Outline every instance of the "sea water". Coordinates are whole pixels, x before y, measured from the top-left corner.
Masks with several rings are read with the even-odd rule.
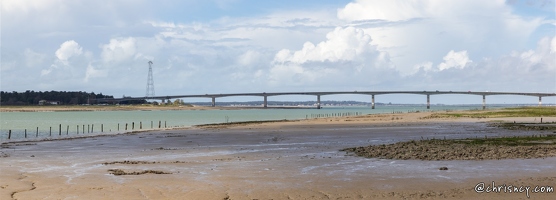
[[[410,106],[390,105],[386,106],[382,105],[372,109],[368,107],[355,107],[351,106],[341,107],[325,107],[321,109],[309,108],[281,109],[276,108],[266,109],[211,110],[177,110],[155,111],[75,111],[53,112],[0,112],[0,142],[8,141],[8,133],[11,129],[11,140],[24,140],[26,130],[28,139],[66,137],[81,135],[120,133],[132,131],[177,127],[188,127],[203,124],[249,121],[276,120],[291,120],[340,115],[362,115],[384,113],[390,113],[425,112],[443,110],[472,110],[481,109],[481,106],[431,106],[431,110],[421,105]]]

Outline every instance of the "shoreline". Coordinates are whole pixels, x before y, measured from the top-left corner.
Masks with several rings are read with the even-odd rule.
[[[11,105],[6,105],[0,106],[0,113],[5,112],[73,112],[96,111],[155,111],[178,110],[232,110],[255,109],[318,109],[314,106],[276,106],[262,107],[262,105],[258,106],[209,106],[189,105],[191,106],[183,105],[151,105],[146,104],[142,105],[47,105],[43,106],[35,105],[25,105],[21,106]],[[468,105],[440,105],[443,106],[457,106],[475,108],[479,109],[480,105],[470,104]],[[325,108],[350,107],[362,107],[360,106],[328,106]],[[524,107],[519,105],[508,105],[508,107]],[[500,107],[494,107],[487,110],[496,110]],[[424,107],[426,105],[416,104],[414,106]],[[412,107],[411,105],[401,104],[398,106],[407,106]],[[556,106],[546,105],[543,107],[554,107]]]
[[[95,111],[153,111],[176,110],[233,110],[233,108],[218,107],[196,106],[177,106],[171,105],[165,106],[143,105],[117,105],[119,106],[111,105],[102,106],[100,105],[86,105],[88,106],[74,105],[69,106],[61,105],[56,105],[40,106],[0,106],[0,113],[3,112],[72,112]]]
[[[313,106],[271,106],[267,107],[257,106],[214,106],[216,107],[208,106],[199,106],[195,105],[191,106],[162,105],[154,106],[156,105],[108,105],[104,106],[100,105],[89,105],[85,106],[79,105],[55,105],[41,106],[36,105],[32,106],[0,106],[0,113],[5,112],[70,112],[99,111],[156,111],[179,110],[237,110],[260,109],[318,109]],[[358,107],[356,106],[340,106],[343,107]],[[335,105],[330,107],[336,107]]]

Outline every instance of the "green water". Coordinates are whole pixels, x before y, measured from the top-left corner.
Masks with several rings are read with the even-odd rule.
[[[377,106],[375,110],[368,107],[325,107],[321,109],[308,108],[292,109],[255,109],[233,110],[191,110],[169,111],[88,111],[66,112],[0,112],[0,141],[7,141],[9,129],[11,133],[11,140],[24,140],[26,129],[28,139],[35,139],[38,131],[38,138],[70,137],[83,134],[83,130],[87,135],[98,134],[123,133],[127,123],[127,131],[131,131],[134,123],[133,130],[157,129],[160,123],[161,128],[168,127],[185,127],[202,124],[260,120],[303,119],[329,115],[348,114],[352,115],[359,114],[363,115],[381,113],[427,111],[443,110],[463,110],[480,109],[480,106],[433,106],[428,110],[423,106]]]

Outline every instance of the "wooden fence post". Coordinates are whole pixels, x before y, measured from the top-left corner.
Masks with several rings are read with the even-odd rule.
[[[38,126],[36,129],[36,137],[38,137]]]
[[[52,127],[50,127],[49,130],[49,135],[51,138],[52,134]]]
[[[59,124],[59,135],[61,135],[61,124]]]
[[[8,135],[8,139],[11,139],[11,130],[9,130]]]
[[[25,128],[25,138],[27,138],[27,130]]]

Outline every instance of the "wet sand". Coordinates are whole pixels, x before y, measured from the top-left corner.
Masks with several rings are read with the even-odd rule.
[[[234,126],[220,126],[128,134],[67,140],[2,144],[0,162],[0,199],[389,199],[454,198],[477,199],[527,199],[526,193],[490,192],[477,193],[474,189],[482,181],[488,186],[494,181],[496,186],[531,186],[529,196],[533,199],[555,199],[556,193],[533,193],[534,186],[556,186],[556,157],[532,159],[475,160],[426,161],[365,158],[347,154],[339,149],[376,144],[390,144],[401,141],[418,140],[422,138],[444,138],[493,137],[517,135],[539,134],[539,130],[532,132],[488,127],[484,119],[445,119],[425,120],[421,119],[425,114],[380,115]],[[533,121],[532,117],[508,120]],[[438,170],[446,166],[449,170]]]

